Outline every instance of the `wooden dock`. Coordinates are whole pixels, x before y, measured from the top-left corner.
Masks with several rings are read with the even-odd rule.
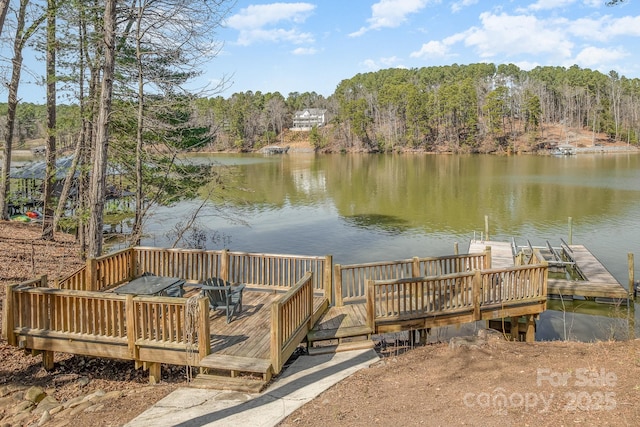
[[[481,252],[473,254],[461,254],[439,257],[419,258],[348,265],[336,265],[334,271],[336,301],[307,335],[310,352],[324,352],[327,347],[334,351],[359,347],[369,335],[405,331],[418,331],[422,339],[430,328],[486,320],[509,318],[517,326],[524,317],[526,327],[522,334],[528,342],[534,340],[534,318],[546,308],[546,288],[547,266],[541,263],[492,269],[484,245]]]
[[[548,278],[548,294],[560,296],[564,298],[571,298],[578,297],[590,299],[595,298],[620,299],[627,299],[629,295],[627,291],[595,256],[584,245],[566,245],[575,264],[586,280],[582,281],[576,281],[552,278]],[[485,241],[470,241],[469,253],[480,253],[490,246],[492,258],[491,263],[493,268],[505,268],[515,265],[512,243],[507,242]]]

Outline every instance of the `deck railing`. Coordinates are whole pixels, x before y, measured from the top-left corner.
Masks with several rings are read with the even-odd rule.
[[[431,277],[421,277],[380,281],[369,280],[367,287],[367,315],[369,326],[373,328],[376,322],[402,321],[424,318],[431,315],[443,315],[448,313],[473,312],[474,308],[475,295],[479,295],[480,289],[478,278],[479,270],[475,272],[470,272]]]
[[[312,327],[311,320],[313,316],[313,276],[312,272],[307,272],[298,282],[298,283],[272,305],[271,324],[271,360],[275,375],[279,373],[283,365],[291,355],[302,339]]]
[[[503,306],[522,302],[547,296],[547,265],[534,265],[518,266],[507,269],[499,269],[487,270],[482,272],[482,279],[481,304],[484,306]]]
[[[210,353],[209,316],[209,307],[207,298],[200,298],[193,307],[189,306],[188,300],[180,298],[162,297],[138,297],[128,296],[127,305],[131,311],[128,315],[128,319],[134,320],[132,330],[129,336],[129,346],[133,351],[134,359],[152,362],[195,365],[199,359],[204,357]],[[177,352],[169,352],[165,350],[177,350]],[[197,353],[199,357],[194,357]]]
[[[217,277],[221,277],[227,279],[226,272],[223,267],[225,251],[198,250],[186,249],[170,249],[147,247],[134,247],[135,257],[136,275],[140,275],[145,272],[149,272],[161,276],[178,277],[188,281],[202,283],[206,278]]]
[[[470,320],[482,320],[482,312],[534,303],[544,303],[547,298],[547,264],[518,266],[505,269],[483,270],[432,277],[423,277],[388,280],[367,280],[367,321],[373,329],[377,323],[390,322],[400,322],[408,320],[467,313]]]
[[[54,287],[63,289],[74,290],[84,290],[87,286],[87,280],[86,275],[87,269],[86,265],[81,267],[69,275],[59,278],[55,280]]]
[[[86,265],[80,268],[68,276],[57,279],[54,283],[54,287],[71,290],[92,291],[100,291],[105,290],[126,282],[135,277],[133,254],[132,249],[128,248],[96,258],[91,258],[86,261]]]
[[[100,291],[105,290],[129,281],[135,277],[135,265],[133,259],[133,250],[128,248],[93,259],[88,259],[88,264],[95,263],[95,267],[91,267],[87,270],[91,273],[88,280],[91,285],[90,290]]]
[[[322,291],[327,299],[331,300],[331,285],[332,279],[331,275],[332,257],[328,256],[321,257],[315,256],[281,255],[237,252],[228,252],[228,263],[229,281],[260,286],[287,288],[293,288],[308,272],[312,273],[313,290]]]
[[[97,258],[87,260],[86,266],[66,277],[57,280],[57,287],[65,289],[84,290],[106,290],[139,276],[146,272],[161,276],[178,277],[192,283],[202,283],[206,278],[219,277],[234,283],[243,283],[250,286],[278,288],[292,288],[308,271],[313,273],[313,289],[322,292],[328,300],[332,302],[332,256],[321,257],[315,256],[281,255],[238,252],[183,249],[171,249],[148,247],[134,247]]]
[[[366,299],[366,280],[384,280],[443,275],[489,268],[490,256],[486,253],[457,255],[423,258],[415,257],[410,259],[347,265],[335,264],[335,306],[341,306],[345,303],[362,302]]]
[[[210,352],[208,312],[208,302],[205,297],[197,300],[199,317],[192,322],[193,331],[186,331],[188,308],[187,299],[181,298],[125,296],[107,292],[79,291],[46,287],[46,277],[36,280],[8,286],[3,319],[3,333],[9,344],[47,352],[55,351],[101,357],[110,357],[140,362],[186,364],[185,353],[191,351],[199,356],[196,362]],[[170,350],[178,350],[172,355]]]

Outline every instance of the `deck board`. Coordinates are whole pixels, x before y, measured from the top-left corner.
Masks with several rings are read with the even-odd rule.
[[[319,320],[309,334],[310,339],[322,340],[327,339],[368,334],[372,332],[368,326],[366,320],[366,309],[364,304],[350,304],[338,307],[334,306],[329,308]]]
[[[508,242],[492,241],[483,241],[471,240],[469,247],[469,254],[482,253],[485,251],[487,246],[491,246],[491,268],[506,268],[514,266],[513,254],[511,244]]]
[[[273,304],[284,293],[278,292],[257,290],[249,288],[243,292],[243,311],[232,318],[231,322],[227,325],[224,311],[211,311],[210,320],[211,352],[214,356],[206,363],[222,365],[226,356],[231,361],[243,360],[243,367],[251,364],[242,358],[256,359],[256,366],[262,366],[265,361],[270,361],[271,355],[271,308]],[[314,309],[320,308],[323,297],[314,297]]]
[[[572,251],[571,253],[578,267],[586,277],[587,281],[594,283],[617,283],[617,281],[614,277],[598,259],[583,245],[570,245],[569,247]]]

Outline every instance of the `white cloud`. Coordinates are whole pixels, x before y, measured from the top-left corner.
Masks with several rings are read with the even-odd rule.
[[[270,30],[264,29],[256,29],[241,32],[237,41],[238,44],[247,46],[258,41],[265,42],[280,42],[284,41],[296,44],[309,44],[314,42],[313,36],[309,33],[301,33],[295,30],[274,29]]]
[[[583,49],[575,58],[575,63],[583,67],[597,67],[603,64],[610,64],[630,55],[624,49],[618,48],[613,49],[609,48],[600,48],[591,46]],[[612,68],[611,64],[608,68]]]
[[[400,60],[398,57],[394,56],[390,57],[386,57],[380,58],[380,62],[385,66],[393,66],[397,64]]]
[[[305,48],[301,47],[293,50],[292,53],[295,55],[313,55],[317,53],[317,49],[313,48]]]
[[[604,2],[601,0],[584,0],[583,3],[585,5],[588,7],[597,8],[603,6]]]
[[[577,0],[538,0],[538,1],[528,6],[527,9],[532,11],[549,10],[554,9],[563,8],[572,4]]]
[[[361,28],[358,31],[348,34],[352,37],[358,37],[370,30],[385,28],[395,28],[406,22],[408,15],[418,12],[426,6],[428,0],[382,0],[372,5],[372,16],[367,21],[369,25]]]
[[[456,13],[466,7],[477,4],[479,0],[461,0],[459,1],[453,2],[451,5],[451,9],[452,13]]]
[[[605,42],[617,37],[640,37],[640,16],[631,17],[630,16],[614,19],[609,15],[598,18],[600,19],[586,18],[578,19],[571,22],[567,22],[563,25],[570,34],[584,39],[590,41],[596,40],[601,42]]]
[[[228,27],[239,31],[238,43],[242,45],[249,45],[257,42],[266,41],[270,42],[287,41],[298,43],[308,43],[313,40],[313,36],[308,33],[304,33],[294,28],[282,28],[288,26],[303,23],[316,8],[312,3],[275,3],[260,5],[250,5],[228,19],[226,23]]]
[[[445,43],[438,41],[430,41],[427,43],[423,44],[420,50],[410,53],[410,57],[415,58],[442,57],[445,57],[448,53],[448,47]]]
[[[500,55],[509,56],[514,56],[522,54],[533,55],[545,53],[554,55],[559,58],[565,58],[570,57],[573,46],[573,41],[569,40],[563,28],[555,26],[546,21],[541,20],[531,15],[510,15],[504,14],[496,15],[486,12],[480,15],[482,27],[470,29],[464,33],[464,42],[466,46],[474,47],[482,58],[489,58]]]
[[[372,59],[367,59],[363,61],[362,64],[366,69],[374,71],[380,69],[380,68],[376,62]]]
[[[619,19],[611,20],[609,26],[604,30],[612,36],[640,36],[640,15],[638,16],[629,16],[623,17]]]
[[[377,61],[373,59],[368,59],[364,60],[361,64],[365,69],[372,71],[376,71],[382,68],[407,68],[403,65],[399,65],[398,62],[401,60],[397,57],[394,56],[390,57],[385,57],[381,58]]]

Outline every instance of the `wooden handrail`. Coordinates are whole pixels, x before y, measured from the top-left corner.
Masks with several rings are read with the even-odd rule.
[[[482,311],[525,304],[531,302],[542,303],[547,301],[547,265],[538,264],[499,269],[482,270],[429,277],[421,277],[386,280],[367,280],[366,302],[367,322],[373,330],[377,321],[400,321],[414,319],[423,319],[450,312],[468,311],[473,313],[473,319],[478,320],[482,319]]]
[[[422,258],[416,257],[409,259],[344,265],[336,264],[334,273],[335,283],[335,306],[342,306],[345,301],[358,302],[366,299],[366,280],[386,280],[410,277],[424,277],[437,276],[485,268],[487,261],[487,253],[474,254],[451,255],[439,257],[430,257]]]
[[[85,342],[90,344],[82,346],[81,354],[127,358],[140,361],[140,346],[186,350],[193,345],[187,339],[187,334],[184,329],[187,306],[185,298],[125,296],[111,293],[40,287],[45,277],[40,279],[8,286],[3,322],[3,334],[10,345],[17,345],[18,335],[39,336],[35,350],[56,351],[66,352],[65,343]],[[198,342],[193,344],[200,359],[210,353],[208,299],[203,297],[198,300],[200,316],[194,325]],[[156,360],[152,356],[143,361],[163,363],[162,353],[158,353]]]
[[[298,283],[272,305],[271,326],[271,363],[275,374],[279,373],[283,365],[295,349],[300,341],[312,327],[311,322],[313,314],[313,276],[312,272],[307,272],[298,282]]]

